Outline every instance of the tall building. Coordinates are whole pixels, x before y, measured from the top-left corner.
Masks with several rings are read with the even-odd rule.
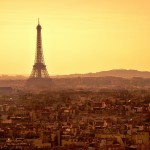
[[[38,24],[36,28],[37,30],[37,37],[36,50],[35,63],[34,63],[32,71],[30,76],[28,80],[27,81],[27,86],[38,87],[42,87],[40,88],[47,86],[49,86],[51,82],[51,79],[50,78],[45,64],[43,55],[42,42],[41,30],[42,28],[39,22],[39,21],[38,19]]]

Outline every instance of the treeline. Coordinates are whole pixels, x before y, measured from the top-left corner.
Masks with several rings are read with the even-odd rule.
[[[135,77],[130,79],[118,77],[75,77],[73,78],[52,78],[52,87],[55,88],[59,88],[63,89],[70,88],[106,88],[142,88],[150,88],[150,78],[143,78]],[[7,86],[21,88],[25,86],[26,80],[0,80],[0,87],[5,87]]]
[[[52,80],[55,86],[62,87],[73,87],[90,88],[123,88],[149,88],[150,86],[150,78],[139,78],[137,77],[129,79],[117,77],[78,77],[74,78],[60,78],[54,79]]]

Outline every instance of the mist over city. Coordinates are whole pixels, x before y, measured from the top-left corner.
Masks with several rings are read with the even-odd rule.
[[[0,0],[0,44],[1,48],[0,55],[0,150],[150,150],[150,44],[150,0],[104,0],[78,0],[74,1],[70,0],[37,0],[27,1],[13,0],[14,1]]]

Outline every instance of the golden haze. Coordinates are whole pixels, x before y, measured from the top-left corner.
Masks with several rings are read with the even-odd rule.
[[[0,74],[30,74],[34,61],[36,46],[36,32],[37,18],[39,17],[43,29],[42,30],[43,48],[45,61],[49,74],[65,74],[78,73],[95,72],[105,70],[124,68],[125,69],[131,69],[146,70],[150,71],[150,0],[31,0],[22,1],[24,0],[0,0]]]

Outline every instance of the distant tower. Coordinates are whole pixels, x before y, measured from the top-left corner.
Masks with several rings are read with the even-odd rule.
[[[38,20],[38,24],[36,28],[37,30],[37,37],[36,50],[35,63],[34,63],[32,71],[30,76],[28,80],[27,81],[27,85],[34,86],[38,86],[36,85],[43,87],[43,86],[47,86],[50,82],[48,82],[52,80],[50,78],[48,72],[46,68],[46,66],[44,62],[43,52],[42,47],[42,43],[41,30],[42,28],[39,22],[39,18]]]

